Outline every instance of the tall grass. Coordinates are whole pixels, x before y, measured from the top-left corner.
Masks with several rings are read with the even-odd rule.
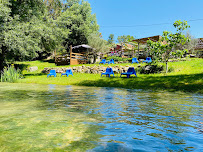
[[[19,79],[21,74],[20,75],[20,71],[18,68],[17,70],[13,67],[15,66],[7,66],[9,67],[5,67],[1,73],[1,82],[12,82],[12,83]]]

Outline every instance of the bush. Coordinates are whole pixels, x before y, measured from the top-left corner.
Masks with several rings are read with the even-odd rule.
[[[138,70],[141,74],[148,74],[161,73],[164,69],[163,65],[155,65],[157,64],[154,65],[150,64],[152,65],[149,64],[143,67],[139,67],[141,68]]]
[[[7,66],[9,67],[5,67],[1,73],[1,82],[12,82],[12,83],[19,79],[21,74],[19,69],[16,70],[13,66]]]

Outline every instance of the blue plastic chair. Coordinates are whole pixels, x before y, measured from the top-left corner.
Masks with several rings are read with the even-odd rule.
[[[120,77],[123,75],[127,75],[127,78],[129,78],[131,74],[132,76],[134,74],[137,78],[136,72],[134,68],[135,67],[129,67],[128,71],[125,73],[121,73]]]
[[[106,64],[106,59],[102,59],[102,61],[98,64],[103,63],[101,64]]]
[[[133,58],[132,61],[132,63],[139,63],[137,59],[138,58]]]
[[[67,69],[66,72],[67,73],[62,73],[61,76],[66,75],[68,77],[70,75],[74,76],[73,75],[73,73],[71,69]]]
[[[57,75],[55,70],[50,70],[50,72],[47,76],[47,77],[52,76],[56,77]]]
[[[146,60],[142,61],[148,63],[152,62],[151,57],[147,57]]]
[[[112,69],[113,68],[107,68],[105,73],[102,73],[101,76],[104,75],[106,75],[106,77],[109,76],[110,78],[111,73],[114,77],[114,73]]]
[[[106,63],[110,64],[114,64],[114,60],[112,58],[111,60]]]

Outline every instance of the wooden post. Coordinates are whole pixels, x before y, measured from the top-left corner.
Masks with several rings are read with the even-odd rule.
[[[128,59],[130,55],[130,51],[128,49]]]
[[[55,64],[56,62],[56,50],[55,48],[54,54],[55,60]]]
[[[138,40],[138,53],[139,51],[139,44],[140,42]]]
[[[70,45],[70,65],[72,65],[72,60],[71,62],[72,58],[71,60],[72,56],[72,45]]]
[[[133,50],[133,57],[135,57],[135,47]]]

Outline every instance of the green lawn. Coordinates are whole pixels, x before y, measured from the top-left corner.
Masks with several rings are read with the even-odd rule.
[[[53,63],[51,63],[44,61],[18,62],[22,69],[23,68],[33,66],[38,66],[38,71],[34,72],[28,72],[25,70],[23,70],[24,78],[18,81],[20,83],[31,83],[48,84],[71,85],[89,86],[104,87],[117,87],[134,89],[155,90],[181,91],[188,92],[203,93],[203,59],[188,59],[188,61],[169,62],[169,68],[173,67],[174,71],[166,75],[162,73],[160,74],[138,74],[138,78],[134,77],[128,79],[126,78],[120,78],[120,75],[116,74],[115,73],[115,77],[110,78],[106,77],[101,77],[100,74],[88,74],[74,73],[74,76],[64,77],[60,77],[60,74],[58,74],[58,77],[51,77],[47,78],[46,74],[42,74],[41,71],[46,67],[58,67]],[[132,64],[126,63],[124,64],[118,64],[123,66]],[[63,67],[74,67],[72,66],[60,66]],[[135,68],[138,64],[134,64]],[[89,66],[95,66],[93,65],[86,65]],[[97,65],[99,64],[94,64]],[[107,66],[109,65],[104,65]]]

